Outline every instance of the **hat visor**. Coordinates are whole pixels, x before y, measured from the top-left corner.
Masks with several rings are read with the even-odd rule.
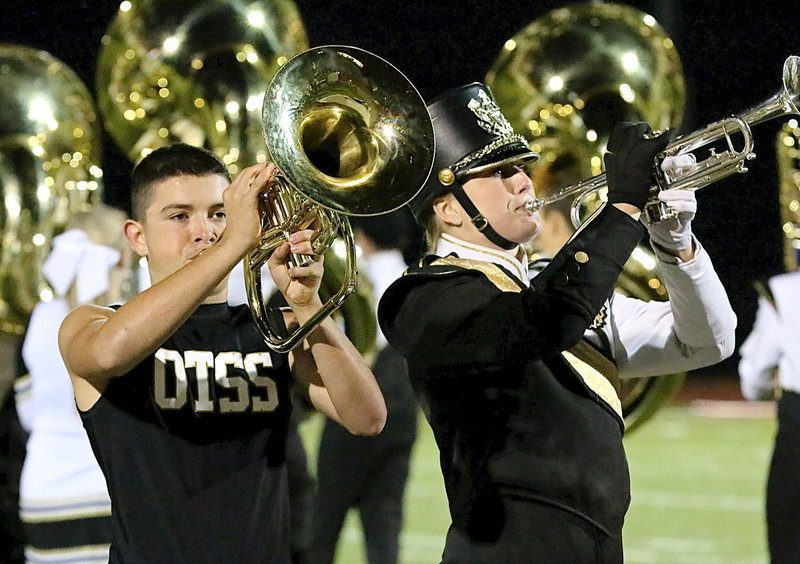
[[[501,167],[511,163],[520,161],[524,162],[539,159],[539,154],[532,151],[523,143],[516,141],[506,145],[502,145],[493,151],[472,163],[458,175],[461,176],[479,173],[495,168]]]

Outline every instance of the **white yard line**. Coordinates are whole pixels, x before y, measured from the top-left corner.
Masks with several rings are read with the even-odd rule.
[[[679,507],[685,509],[746,512],[764,512],[764,498],[757,496],[706,494],[690,494],[674,492],[659,492],[637,491],[632,494],[634,505],[653,507]]]

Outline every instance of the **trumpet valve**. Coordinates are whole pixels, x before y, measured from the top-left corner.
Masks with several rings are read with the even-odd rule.
[[[650,200],[646,205],[643,211],[645,217],[648,224],[652,224],[656,223],[677,217],[677,212],[670,206],[660,200]]]

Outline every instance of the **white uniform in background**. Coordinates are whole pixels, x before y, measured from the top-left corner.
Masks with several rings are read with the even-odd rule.
[[[29,375],[18,380],[15,386],[17,407],[21,423],[29,433],[20,486],[20,515],[26,530],[26,560],[36,562],[107,562],[109,554],[111,504],[104,477],[96,460],[76,408],[71,382],[58,350],[58,329],[71,309],[63,295],[75,284],[79,302],[85,303],[104,293],[108,287],[108,271],[119,262],[120,253],[112,248],[91,243],[82,231],[70,230],[54,239],[54,249],[42,268],[57,296],[49,302],[40,302],[34,308],[23,343],[22,356]],[[106,542],[67,547],[51,545],[54,527],[58,528],[58,538],[97,539],[108,533]],[[99,525],[101,533],[92,532],[85,536],[77,530],[75,522],[94,518],[107,518],[109,522]],[[99,524],[96,519],[87,525],[90,529]]]
[[[800,487],[797,482],[797,469],[800,459],[800,303],[798,295],[800,288],[800,273],[795,272],[775,276],[768,282],[773,301],[765,297],[760,297],[756,319],[750,334],[740,348],[741,360],[739,366],[742,393],[748,399],[772,399],[779,395],[777,415],[778,425],[767,483],[766,502],[766,517],[770,559],[773,564],[795,563],[800,555]],[[774,375],[776,368],[778,373],[776,382]]]
[[[401,252],[397,250],[379,250],[370,255],[369,260],[364,261],[360,264],[372,286],[372,292],[376,305],[380,298],[391,283],[401,276],[407,267]],[[378,326],[376,336],[376,350],[382,350],[387,344],[387,340]]]
[[[241,260],[232,270],[229,276],[228,289],[228,303],[233,306],[240,305],[248,303],[247,294],[244,278],[243,262]],[[268,297],[275,292],[276,288],[266,265],[262,267],[262,274],[261,283],[263,295]]]
[[[776,387],[800,393],[800,291],[800,271],[774,276],[768,283],[774,302],[763,296],[759,298],[757,314],[751,333],[740,347],[741,360],[739,366],[742,393],[746,399],[773,399]],[[778,382],[774,382],[773,373],[778,368]]]

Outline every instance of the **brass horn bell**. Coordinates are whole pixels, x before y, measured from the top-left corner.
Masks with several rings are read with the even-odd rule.
[[[276,72],[264,95],[262,126],[270,158],[277,166],[276,182],[263,194],[261,202],[262,233],[259,245],[245,257],[244,272],[248,299],[256,324],[270,347],[279,352],[286,352],[298,345],[324,318],[339,307],[356,286],[355,243],[347,215],[372,216],[390,212],[406,204],[419,192],[431,171],[434,148],[433,128],[425,103],[411,82],[394,66],[372,53],[350,46],[323,46],[310,49],[293,57]],[[346,258],[346,270],[340,290],[330,298],[315,316],[286,337],[279,336],[269,323],[261,289],[261,268],[275,248],[283,243],[292,232],[313,222],[318,225],[318,234],[312,242],[315,254],[322,254],[339,235],[343,239]],[[300,265],[304,257],[292,256],[289,261]]]
[[[665,129],[681,122],[685,101],[685,83],[679,55],[671,39],[653,17],[633,7],[613,2],[582,2],[553,10],[532,22],[507,42],[487,76],[487,81],[504,113],[519,132],[529,139],[532,148],[543,156],[535,165],[537,201],[555,202],[564,184],[601,171],[603,153],[614,124],[620,121],[646,121],[656,128]],[[627,433],[645,423],[682,385],[685,373],[624,380],[619,392]],[[647,301],[666,299],[666,290],[654,271],[655,259],[649,248],[640,245],[627,262],[615,288],[621,293]],[[556,205],[550,208],[561,214],[587,214],[594,210],[597,202],[587,200],[587,206],[573,206],[572,211]]]

